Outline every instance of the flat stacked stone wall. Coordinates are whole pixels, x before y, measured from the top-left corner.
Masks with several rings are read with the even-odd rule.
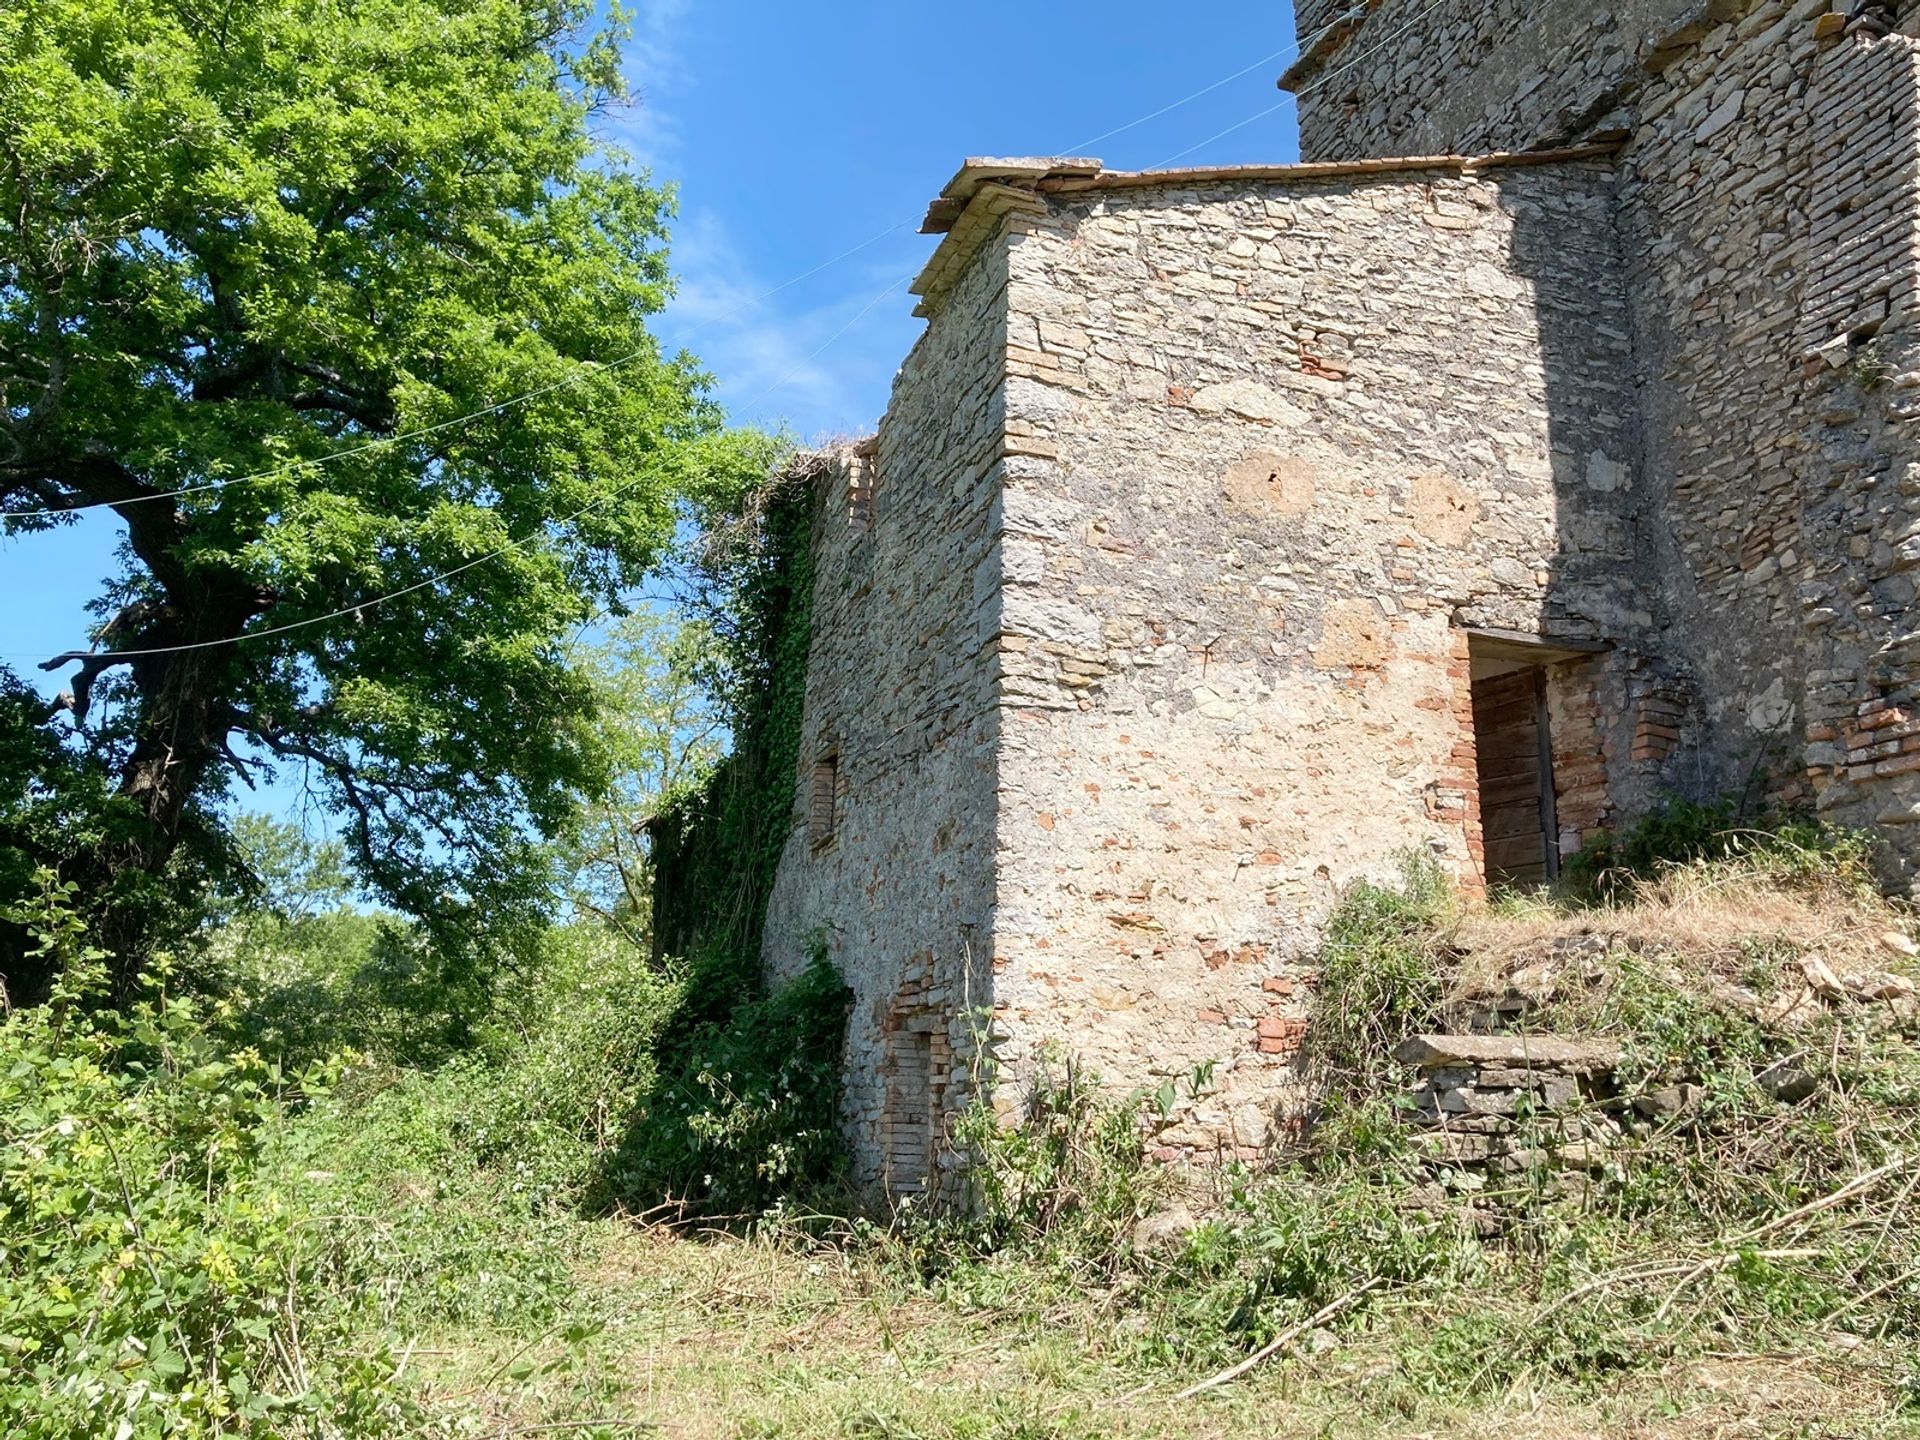
[[[1436,1162],[1517,1171],[1543,1166],[1570,1169],[1598,1168],[1622,1132],[1616,1113],[1624,1107],[1613,1084],[1620,1053],[1618,1043],[1544,1035],[1428,1035],[1415,1036],[1398,1048],[1397,1057],[1419,1074],[1406,1114],[1418,1133],[1419,1148]]]
[[[1304,1027],[1305,959],[1340,888],[1359,878],[1391,879],[1405,851],[1431,855],[1469,882],[1479,873],[1466,625],[1608,641],[1612,652],[1553,670],[1556,707],[1568,717],[1568,814],[1599,824],[1610,790],[1634,789],[1631,695],[1659,631],[1643,582],[1630,335],[1608,166],[1578,164],[1465,178],[1441,173],[1064,192],[1009,220],[1007,427],[1011,437],[1000,510],[1002,715],[993,996],[1011,1090],[1050,1051],[1075,1055],[1122,1089],[1200,1073],[1212,1083],[1180,1104],[1156,1145],[1166,1158],[1248,1153],[1270,1140]]]
[[[1283,83],[1299,95],[1301,152],[1309,160],[1530,149],[1560,143],[1560,137],[1620,123],[1620,108],[1635,84],[1711,24],[1710,13],[1738,8],[1735,0],[1616,0],[1599,10],[1588,0],[1413,0],[1323,0],[1298,7],[1295,20],[1304,48],[1346,9],[1363,8],[1365,21],[1304,52]]]
[[[1512,0],[1397,15],[1390,0],[1334,50],[1288,77],[1300,94],[1307,157],[1522,148],[1620,134],[1620,222],[1643,418],[1638,468],[1653,529],[1672,666],[1647,682],[1656,696],[1635,749],[1662,759],[1664,787],[1698,796],[1739,790],[1816,803],[1836,821],[1884,827],[1890,878],[1909,885],[1920,857],[1920,728],[1911,717],[1917,662],[1914,568],[1920,561],[1920,374],[1910,302],[1917,273],[1915,41],[1875,25],[1843,25],[1848,7],[1817,0],[1618,3],[1597,19],[1584,4]],[[1917,6],[1869,7],[1914,31]]]
[[[995,871],[994,791],[998,734],[998,500],[1004,424],[1005,256],[988,253],[968,270],[903,366],[878,437],[827,468],[815,502],[813,622],[795,809],[767,914],[763,957],[775,979],[794,974],[822,944],[856,994],[847,1039],[845,1118],[858,1182],[871,1189],[918,1191],[945,1115],[964,1107],[976,1033],[967,997],[984,994]],[[830,772],[833,795],[823,815],[821,786]]]

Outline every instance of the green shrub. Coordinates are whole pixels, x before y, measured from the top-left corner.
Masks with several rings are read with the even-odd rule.
[[[265,1160],[324,1215],[328,1239],[342,1267],[379,1276],[371,1295],[385,1324],[464,1323],[521,1331],[551,1322],[573,1290],[568,1266],[598,1167],[620,1144],[656,1086],[655,1052],[679,1002],[680,981],[656,970],[633,948],[599,927],[583,925],[553,931],[541,967],[499,991],[492,1017],[475,1032],[475,1047],[429,1070],[372,1060],[350,1064],[330,1097],[277,1136]]]
[[[1629,898],[1642,885],[1680,867],[1705,861],[1744,860],[1757,872],[1779,880],[1855,889],[1871,888],[1873,880],[1870,863],[1871,842],[1863,833],[1836,829],[1793,813],[1777,812],[1750,818],[1732,797],[1703,803],[1669,796],[1623,832],[1596,840],[1568,861],[1563,876],[1569,893],[1578,898],[1612,902]]]
[[[839,1127],[842,1052],[851,993],[821,950],[799,977],[768,995],[735,1000],[729,1008],[700,1002],[711,991],[690,980],[680,1004],[709,1016],[660,1048],[658,1082],[618,1149],[604,1159],[594,1187],[595,1204],[651,1209],[665,1201],[683,1210],[745,1216],[758,1213],[784,1197],[833,1184],[843,1174],[844,1146]]]
[[[1330,1176],[1305,1167],[1289,1166],[1236,1185],[1220,1218],[1194,1232],[1172,1278],[1188,1292],[1176,1305],[1181,1333],[1258,1341],[1368,1284],[1433,1289],[1472,1280],[1487,1269],[1482,1248],[1470,1223],[1457,1211],[1412,1205],[1404,1188],[1352,1170]]]
[[[262,1178],[262,1140],[295,1106],[318,1093],[326,1076],[316,1071],[294,1084],[250,1050],[223,1054],[193,1002],[155,989],[122,1012],[99,1007],[100,955],[87,947],[67,895],[44,875],[25,921],[59,980],[46,1004],[0,1020],[0,1423],[9,1435],[28,1437],[274,1435],[287,1433],[412,1434],[419,1416],[392,1383],[392,1357],[342,1343],[344,1330],[307,1304],[326,1263],[305,1237],[296,1205]]]
[[[1403,860],[1404,882],[1397,890],[1361,881],[1346,891],[1327,922],[1308,1033],[1307,1062],[1315,1077],[1338,1093],[1372,1092],[1384,1059],[1401,1040],[1425,1023],[1441,998],[1443,980],[1428,941],[1451,901],[1445,877],[1431,859],[1410,855]]]
[[[1090,1258],[1107,1271],[1123,1254],[1132,1227],[1150,1208],[1160,1187],[1142,1155],[1144,1096],[1114,1097],[1103,1092],[1098,1079],[1072,1063],[1063,1061],[1043,1066],[1032,1081],[1016,1123],[1004,1124],[986,1104],[975,1105],[956,1125],[955,1142],[967,1156],[981,1248],[1049,1249],[1064,1259]]]

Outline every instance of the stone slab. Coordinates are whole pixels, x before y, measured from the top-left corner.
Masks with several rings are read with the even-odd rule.
[[[1573,1073],[1593,1073],[1611,1070],[1619,1064],[1620,1048],[1617,1042],[1546,1035],[1456,1035],[1424,1034],[1410,1038],[1395,1050],[1396,1059],[1424,1070],[1464,1066],[1555,1070]]]

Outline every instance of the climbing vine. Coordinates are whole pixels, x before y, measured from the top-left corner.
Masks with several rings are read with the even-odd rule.
[[[702,788],[676,798],[653,822],[656,950],[695,958],[730,957],[755,974],[767,904],[795,799],[811,619],[813,462],[788,463],[734,515],[716,524],[690,559],[690,568],[719,645],[706,679],[720,693],[734,743]]]
[[[733,746],[702,787],[675,798],[652,823],[655,951],[687,963],[680,1013],[660,1056],[661,1087],[643,1124],[609,1170],[607,1199],[662,1195],[739,1214],[761,1208],[782,1194],[830,1179],[837,1172],[841,1052],[850,994],[822,952],[793,984],[769,994],[760,964],[762,934],[773,881],[790,828],[796,791],[811,620],[813,484],[826,460],[810,456],[790,461],[735,508],[708,520],[688,568],[719,644],[708,680],[723,701]]]

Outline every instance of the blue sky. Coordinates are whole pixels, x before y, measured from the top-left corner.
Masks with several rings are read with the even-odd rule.
[[[684,289],[664,331],[700,323],[896,224],[904,227],[856,256],[693,339],[739,419],[789,423],[803,439],[867,429],[884,408],[889,382],[918,329],[904,287],[934,243],[916,232],[926,205],[967,155],[1059,154],[1253,65],[1254,69],[1188,104],[1092,146],[1092,151],[1115,167],[1148,167],[1199,144],[1183,161],[1282,161],[1297,154],[1291,105],[1273,84],[1292,44],[1291,5],[1225,0],[1187,24],[1161,6],[993,0],[963,8],[910,3],[845,3],[822,7],[647,0],[637,17],[632,72],[641,103],[610,126],[657,174],[679,182],[682,209],[674,255]],[[1208,138],[1277,105],[1281,108],[1207,145]]]
[[[627,66],[638,103],[607,116],[602,129],[680,191],[673,260],[682,285],[658,332],[704,359],[735,419],[787,427],[805,440],[867,431],[882,413],[893,374],[919,329],[905,286],[934,243],[915,232],[926,205],[966,155],[1093,153],[1112,166],[1289,161],[1298,155],[1291,103],[1273,87],[1292,47],[1291,4],[1222,0],[1185,20],[1164,7],[1071,0],[978,0],[967,8],[869,0],[825,5],[639,0]],[[85,643],[86,605],[111,569],[119,525],[99,512],[64,531],[0,539],[0,657],[50,691],[61,685],[32,662]],[[1087,147],[1083,143],[1225,80],[1205,95]],[[875,243],[766,299],[755,298],[870,239]],[[284,810],[292,794],[283,788],[251,802]]]

